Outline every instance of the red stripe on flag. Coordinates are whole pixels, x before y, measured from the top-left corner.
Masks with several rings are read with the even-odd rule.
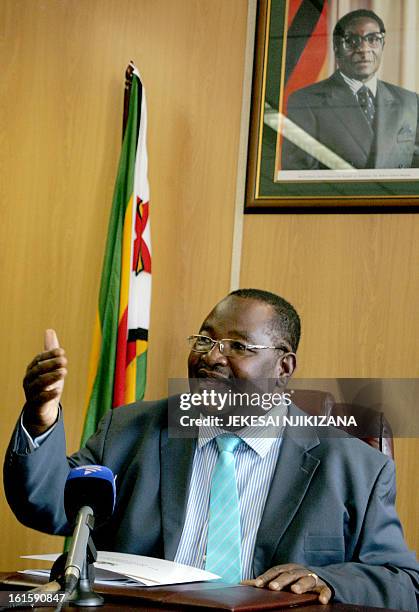
[[[132,269],[138,274],[142,271],[151,273],[151,256],[147,245],[143,239],[143,234],[148,220],[149,212],[149,202],[143,203],[141,199],[137,197],[137,204],[135,222],[135,231],[136,237],[134,243]]]
[[[126,376],[126,369],[137,355],[137,351],[136,340],[127,341],[128,332],[127,328],[128,312],[128,308],[126,308],[123,316],[118,327],[117,351],[116,355],[115,374],[113,396],[113,403],[112,407],[117,407],[125,404]]]
[[[288,98],[294,91],[311,84],[317,82],[327,54],[327,46],[328,42],[327,29],[327,3],[325,3],[321,14],[315,28],[306,45],[292,74],[288,79],[284,93],[283,107],[285,113]]]
[[[143,271],[146,272],[151,273],[151,256],[147,245],[142,239],[141,245],[141,249],[140,254],[142,266]]]
[[[288,27],[290,26],[293,20],[301,5],[304,0],[289,0],[288,5]]]
[[[118,331],[116,353],[115,374],[114,381],[112,408],[125,404],[125,372],[127,364],[127,336],[128,308],[126,308],[118,326]]]
[[[126,349],[126,368],[131,363],[136,356],[137,355],[136,346],[136,340],[132,340],[127,342]]]

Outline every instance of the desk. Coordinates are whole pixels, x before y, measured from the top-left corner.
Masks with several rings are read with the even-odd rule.
[[[244,612],[259,610],[276,612],[280,610],[289,609],[293,612],[397,612],[386,609],[344,604],[321,605],[313,602],[315,595],[297,595],[285,592],[275,592],[263,589],[255,589],[255,587],[222,585],[211,583],[190,583],[175,586],[143,588],[96,586],[95,590],[105,596],[105,605],[97,608],[79,608],[64,606],[63,611],[69,612],[82,611],[114,612],[149,611],[172,612],[182,610],[189,612],[199,610],[203,612],[211,610],[226,610]],[[16,573],[0,572],[0,585],[1,605],[5,605],[7,601],[6,592],[24,591],[44,583],[46,579]],[[52,607],[21,608],[21,610],[30,609],[36,612],[42,612],[55,609]]]

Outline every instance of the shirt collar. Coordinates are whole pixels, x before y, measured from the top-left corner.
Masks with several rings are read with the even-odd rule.
[[[349,77],[343,73],[344,72],[339,71],[340,75],[341,75],[345,82],[350,88],[354,95],[356,95],[361,87],[365,85],[371,92],[375,98],[377,91],[377,81],[378,83],[377,75],[375,75],[370,79],[366,82],[362,82],[358,80]]]
[[[262,458],[266,456],[270,450],[273,444],[278,437],[282,437],[283,427],[276,427],[268,426],[247,426],[233,432],[238,436]],[[216,426],[210,425],[201,425],[199,431],[197,445],[198,449],[200,449],[219,435],[226,433],[226,430]],[[282,422],[282,417],[286,415],[288,411],[287,406],[275,406],[263,416],[279,417]],[[272,431],[275,431],[275,438],[272,434]]]

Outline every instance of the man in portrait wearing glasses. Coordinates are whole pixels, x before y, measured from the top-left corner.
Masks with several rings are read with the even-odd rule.
[[[62,492],[70,467],[89,464],[104,464],[116,474],[117,499],[114,514],[107,524],[95,530],[93,536],[98,549],[160,557],[212,571],[229,583],[301,593],[314,592],[322,604],[333,601],[381,606],[403,610],[416,610],[415,585],[419,573],[414,555],[408,551],[394,506],[394,463],[386,456],[357,439],[334,434],[324,437],[316,427],[308,427],[301,437],[290,427],[280,427],[275,435],[257,434],[250,426],[227,431],[212,425],[199,427],[193,437],[168,435],[168,400],[136,403],[109,411],[85,447],[67,459],[60,403],[67,366],[64,350],[60,348],[54,332],[47,331],[45,351],[36,356],[29,365],[24,380],[26,402],[6,454],[4,476],[7,499],[19,520],[32,528],[61,535],[69,532],[63,505]],[[195,335],[189,337],[188,369],[191,391],[235,387],[241,382],[257,389],[262,381],[271,381],[273,391],[283,392],[295,369],[301,322],[293,306],[277,295],[258,289],[241,289],[230,294],[213,308]],[[272,409],[276,416],[305,414],[295,406],[282,403]]]
[[[331,77],[295,92],[289,96],[286,112],[287,117],[312,137],[355,169],[391,168],[419,168],[418,97],[416,93],[380,80],[377,75],[380,67],[385,46],[385,26],[380,17],[370,10],[360,9],[346,14],[337,22],[333,32],[333,46],[337,65],[337,69]],[[304,136],[295,144],[284,137],[282,151],[281,166],[283,170],[302,170],[333,169],[333,161],[328,162],[319,154],[315,144],[304,150]]]

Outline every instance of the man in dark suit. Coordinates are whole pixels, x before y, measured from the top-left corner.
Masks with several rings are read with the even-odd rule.
[[[333,34],[333,42],[338,70],[329,78],[297,91],[289,97],[286,112],[287,117],[315,139],[336,154],[353,168],[361,169],[374,168],[419,168],[418,94],[377,79],[377,72],[381,64],[385,41],[385,29],[383,21],[372,11],[360,9],[348,13],[337,22]],[[284,138],[283,143],[281,166],[283,170],[306,170],[334,168],[332,161],[329,165],[316,158],[316,146],[305,151],[299,144]]]
[[[242,578],[249,584],[274,590],[289,589],[297,593],[316,591],[320,602],[337,601],[415,610],[418,569],[414,555],[407,550],[394,506],[395,489],[393,461],[360,440],[339,435],[337,430],[328,429],[328,436],[315,427],[300,429],[287,426],[275,436],[257,438],[246,428],[234,431],[241,441],[234,453],[240,505]],[[168,400],[132,404],[109,412],[85,447],[67,459],[65,453],[65,438],[59,406],[67,364],[63,351],[51,331],[47,337],[46,350],[30,363],[24,381],[27,402],[15,430],[5,459],[4,480],[7,498],[18,519],[30,527],[51,533],[69,533],[63,502],[64,483],[71,467],[88,464],[105,464],[118,476],[116,509],[108,524],[95,530],[94,539],[98,548],[161,557],[206,568],[207,541],[211,483],[220,430],[198,430],[193,438],[171,437],[168,431]],[[261,380],[273,381],[274,389],[283,390],[296,367],[296,354],[300,333],[300,320],[294,308],[279,296],[250,288],[231,293],[215,307],[205,319],[197,335],[191,337],[188,366],[191,385],[231,387],[239,382],[258,386]],[[296,406],[289,406],[290,417],[304,414]],[[286,408],[279,406],[279,414],[285,414]]]

